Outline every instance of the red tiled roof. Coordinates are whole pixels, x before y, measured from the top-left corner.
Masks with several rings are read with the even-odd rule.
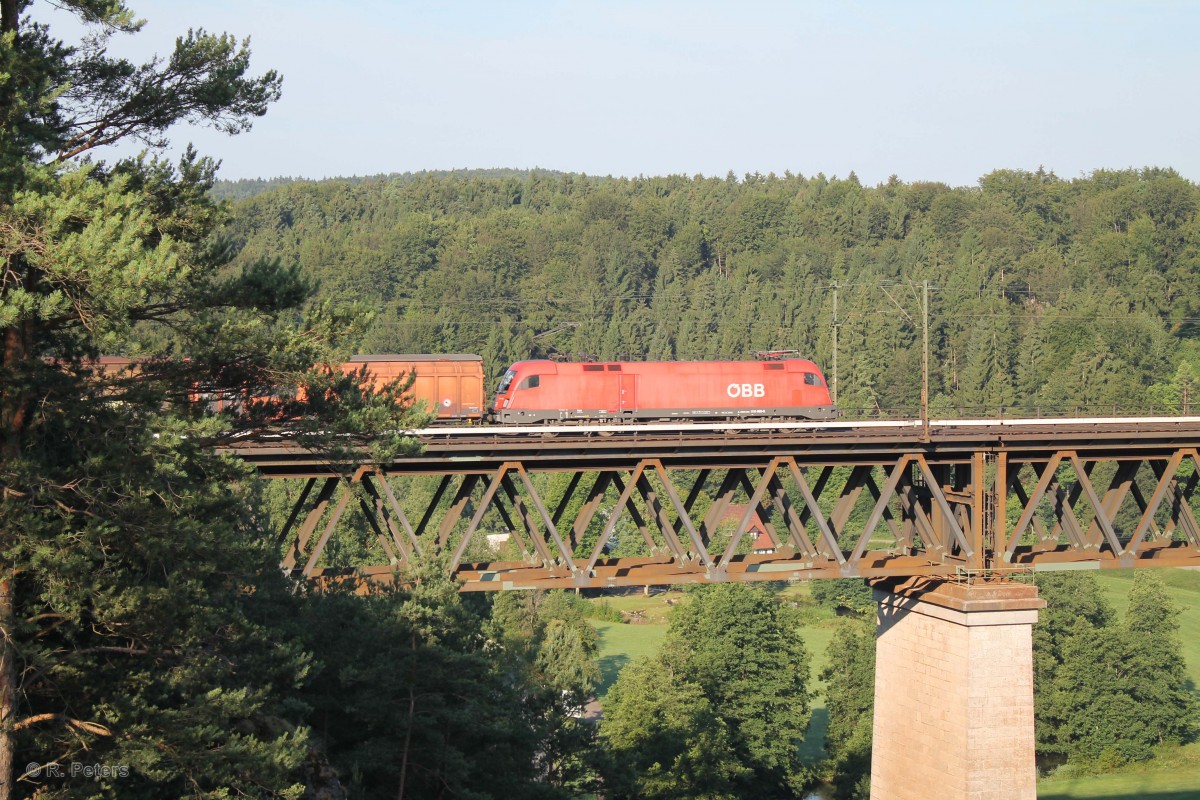
[[[753,550],[772,550],[776,547],[766,532],[766,527],[756,509],[752,515],[746,532],[754,537]],[[747,512],[748,504],[730,504],[717,524],[727,524],[738,525]]]

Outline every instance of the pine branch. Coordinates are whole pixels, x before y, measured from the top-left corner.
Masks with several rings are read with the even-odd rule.
[[[67,716],[63,713],[44,713],[32,716],[13,724],[12,731],[17,732],[45,722],[54,722],[65,726],[71,729],[83,731],[94,735],[110,737],[113,735],[110,729],[97,723],[78,720]]]

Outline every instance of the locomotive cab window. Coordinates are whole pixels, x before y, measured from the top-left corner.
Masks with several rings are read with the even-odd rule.
[[[514,370],[508,369],[503,375],[497,391],[500,395],[507,391],[513,380],[516,374]]]
[[[584,372],[594,372],[603,371],[604,369],[603,365],[590,364],[586,364],[582,367]]]
[[[517,389],[537,388],[540,384],[540,375],[533,375],[526,378],[518,385]]]
[[[806,373],[804,375],[804,384],[812,386],[822,386],[824,385],[818,375],[814,373]]]

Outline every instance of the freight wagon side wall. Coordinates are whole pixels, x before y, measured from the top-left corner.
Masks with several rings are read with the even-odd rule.
[[[485,406],[483,362],[472,360],[430,360],[414,361],[392,360],[370,360],[361,358],[344,366],[348,370],[358,369],[365,365],[372,374],[374,386],[379,387],[391,381],[415,372],[415,380],[404,396],[419,401],[424,400],[430,410],[435,411],[438,419],[480,419]]]

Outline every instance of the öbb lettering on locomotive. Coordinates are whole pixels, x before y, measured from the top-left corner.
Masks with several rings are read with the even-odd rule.
[[[730,383],[726,391],[731,398],[744,397],[765,397],[765,388],[763,384],[759,383],[754,384],[744,383],[740,384],[736,383]]]

